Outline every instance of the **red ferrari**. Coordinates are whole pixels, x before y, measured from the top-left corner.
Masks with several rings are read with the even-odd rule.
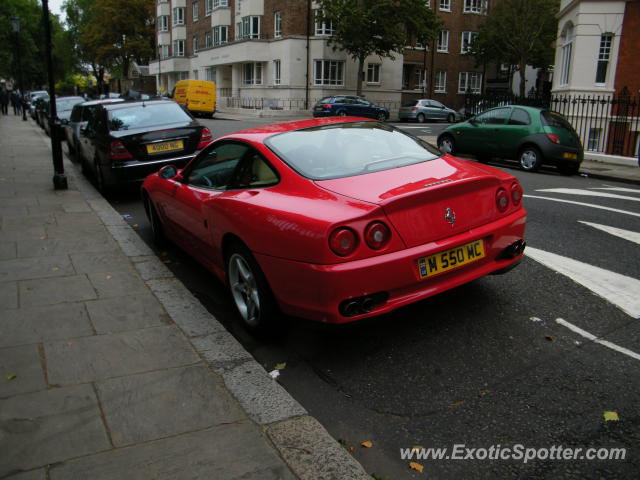
[[[208,146],[181,171],[169,165],[145,179],[141,191],[156,241],[165,235],[182,247],[228,284],[238,312],[249,330],[264,331],[273,327],[282,313],[329,323],[342,323],[381,314],[490,274],[503,273],[515,266],[523,257],[526,213],[521,204],[523,191],[515,177],[488,166],[447,155],[427,143],[386,124],[354,117],[333,117],[269,125],[237,132],[220,138]]]

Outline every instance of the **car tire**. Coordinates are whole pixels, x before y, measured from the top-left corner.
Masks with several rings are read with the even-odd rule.
[[[571,176],[576,174],[579,172],[580,164],[576,163],[570,163],[566,162],[568,163],[562,163],[558,165],[558,170],[564,175]]]
[[[423,113],[419,113],[416,118],[418,123],[424,123],[426,122],[426,118],[424,114]]]
[[[450,123],[454,123],[455,121],[455,115],[453,114],[449,114],[447,118],[447,122]]]
[[[451,155],[455,155],[456,151],[455,141],[451,135],[444,135],[438,139],[438,148],[442,151]]]
[[[539,169],[542,164],[543,158],[542,154],[538,148],[531,145],[532,146],[527,146],[521,149],[518,155],[518,160],[522,169],[529,172],[535,172]]]
[[[156,209],[149,195],[145,193],[144,196],[145,205],[145,210],[150,226],[152,235],[152,239],[155,245],[162,246],[165,242],[166,238],[164,232],[163,226],[160,219]]]
[[[105,184],[103,174],[98,162],[97,157],[94,161],[94,177],[96,185],[97,190],[104,196],[108,193],[108,189]]]
[[[387,117],[385,113],[383,112],[379,112],[377,116],[377,120],[380,122],[385,122],[387,119]]]
[[[226,259],[227,284],[235,306],[244,326],[249,332],[259,335],[272,335],[278,332],[282,326],[277,304],[263,272],[249,249],[243,243],[235,242],[229,249]]]

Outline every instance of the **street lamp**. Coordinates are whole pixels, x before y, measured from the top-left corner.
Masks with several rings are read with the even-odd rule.
[[[162,51],[162,45],[158,45],[158,91],[161,97],[162,96],[163,88],[162,90],[161,71]]]
[[[23,79],[22,67],[20,49],[20,18],[15,15],[11,17],[11,22],[13,31],[16,35],[16,52],[18,64],[18,68],[19,84],[20,95],[19,99],[22,111],[23,121],[27,120],[25,108],[24,96]]]

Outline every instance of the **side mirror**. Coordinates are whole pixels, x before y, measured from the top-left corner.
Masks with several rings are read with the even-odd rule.
[[[158,173],[161,178],[166,179],[171,179],[177,181],[181,181],[183,177],[178,171],[176,167],[172,165],[166,165],[160,169]]]

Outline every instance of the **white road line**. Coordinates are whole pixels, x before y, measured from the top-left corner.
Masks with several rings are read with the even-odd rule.
[[[559,188],[552,188],[550,189],[544,189],[536,190],[537,192],[554,193],[589,196],[617,199],[636,201],[640,201],[640,197],[634,197],[614,194],[603,192],[597,192],[589,190],[581,189]]]
[[[634,352],[630,350],[615,344],[606,340],[602,340],[590,333],[580,328],[561,318],[554,320],[559,324],[564,326],[584,337],[594,342],[602,345],[624,354],[633,358],[640,361],[640,354]]]
[[[599,205],[586,203],[555,198],[550,197],[546,197],[531,195],[525,195],[525,199],[526,198],[540,199],[572,204],[584,206],[592,208],[605,210],[624,214],[633,216],[640,217],[640,213],[631,212],[619,209],[612,208]]]
[[[575,282],[582,285],[636,319],[640,318],[640,281],[634,278],[623,275],[565,257],[531,247],[526,247],[525,254],[529,257],[553,270],[570,278]]]
[[[578,222],[592,227],[613,235],[635,243],[640,244],[640,233],[638,232],[630,231],[609,226],[583,221]]]
[[[640,190],[636,189],[627,188],[619,187],[594,187],[591,189],[597,190],[601,190],[614,191],[623,192],[636,193],[640,194]]]

